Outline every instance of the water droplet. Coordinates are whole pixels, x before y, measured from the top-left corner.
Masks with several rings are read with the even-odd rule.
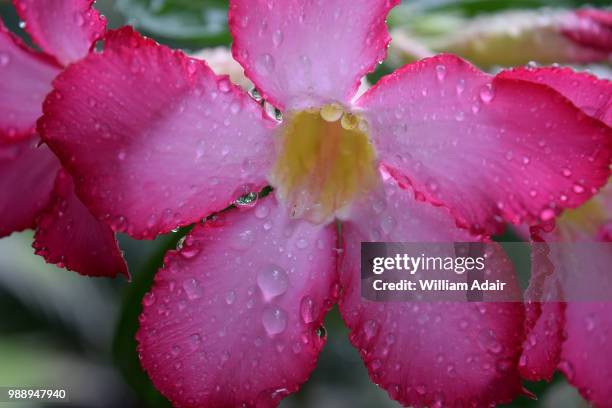
[[[125,150],[121,149],[118,153],[117,156],[118,160],[122,161],[126,159],[127,154]]]
[[[580,194],[584,193],[585,189],[582,185],[578,184],[576,184],[573,186],[573,190],[576,194]]]
[[[387,216],[383,216],[381,221],[380,226],[384,234],[388,234],[392,232],[396,225],[396,220],[390,215],[385,215]]]
[[[300,249],[304,249],[308,247],[308,241],[304,238],[299,238],[296,242],[296,247]]]
[[[143,298],[143,304],[146,306],[150,306],[154,304],[155,302],[155,294],[151,292],[150,292],[146,294],[145,295]]]
[[[275,64],[274,58],[269,54],[263,54],[258,57],[255,63],[255,68],[258,73],[263,76],[267,76],[271,74],[274,70]]]
[[[334,103],[323,106],[320,111],[320,114],[323,119],[328,122],[335,122],[341,119],[343,115],[344,111],[341,105]]]
[[[314,320],[314,305],[313,301],[309,296],[305,296],[301,301],[300,306],[300,314],[303,322],[306,324],[312,323]]]
[[[540,217],[542,221],[549,221],[555,218],[555,214],[554,210],[550,209],[551,208],[546,208],[540,213]]]
[[[566,168],[565,167],[562,171],[563,176],[566,177],[571,177],[572,175],[572,173],[570,169]]]
[[[202,296],[203,292],[198,281],[194,278],[189,278],[184,281],[182,285],[186,295],[189,300],[194,300],[199,298]]]
[[[370,340],[376,335],[378,326],[376,322],[372,320],[369,320],[364,323],[363,327],[363,331],[365,335],[366,340],[368,341]]]
[[[4,67],[8,65],[10,62],[10,55],[4,52],[0,52],[0,67]]]
[[[231,88],[231,84],[229,78],[227,77],[223,77],[218,80],[217,85],[219,91],[223,93],[225,93],[229,92]]]
[[[74,14],[74,21],[77,26],[81,27],[84,25],[85,21],[85,20],[82,14],[77,12],[77,13]]]
[[[275,47],[277,47],[281,45],[283,41],[283,34],[281,30],[277,30],[273,33],[272,38],[272,42]]]
[[[585,318],[585,322],[586,330],[589,332],[593,331],[595,328],[595,319],[591,316],[589,316]]]
[[[242,109],[240,101],[236,100],[238,101],[233,101],[230,106],[230,110],[233,115],[238,114],[241,110]]]
[[[353,130],[357,128],[360,120],[358,116],[351,113],[344,113],[341,118],[341,125],[344,129],[349,130]]]
[[[270,336],[282,333],[285,329],[287,325],[287,313],[283,309],[276,307],[266,307],[263,312],[262,317],[262,323],[266,331]]]
[[[279,296],[285,293],[287,290],[289,282],[288,275],[284,269],[276,265],[271,264],[264,267],[257,275],[257,283],[266,301],[268,301],[275,297]]]
[[[446,79],[447,70],[446,66],[442,65],[437,65],[436,68],[436,75],[438,80],[440,81],[444,81],[445,77]]]
[[[234,303],[236,299],[236,295],[235,291],[231,290],[226,294],[225,299],[226,303],[229,305],[233,304]]]
[[[480,98],[483,102],[488,104],[489,103],[494,99],[495,94],[493,88],[491,84],[487,84],[480,89]]]
[[[267,205],[263,204],[261,204],[256,207],[255,212],[255,217],[259,219],[264,219],[268,216],[270,211]]]

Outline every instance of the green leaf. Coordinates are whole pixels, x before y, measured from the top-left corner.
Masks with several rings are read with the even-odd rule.
[[[143,297],[151,288],[155,274],[162,265],[164,256],[168,250],[175,248],[180,239],[188,232],[190,228],[183,228],[177,232],[158,237],[154,243],[155,249],[149,259],[133,277],[133,282],[126,288],[120,316],[113,344],[113,356],[116,364],[124,375],[125,379],[130,385],[149,406],[156,407],[170,407],[170,403],[156,390],[146,373],[142,370],[136,349],[137,345],[135,337],[139,324],[138,317],[141,312],[141,302]],[[131,245],[151,246],[151,242],[141,241],[132,241]]]
[[[227,16],[228,2],[224,0],[117,0],[117,8],[126,18],[130,24],[141,30],[145,31],[156,38],[160,36],[167,39],[173,45],[184,43],[188,46],[197,47],[226,44],[230,42],[230,37],[227,25]]]

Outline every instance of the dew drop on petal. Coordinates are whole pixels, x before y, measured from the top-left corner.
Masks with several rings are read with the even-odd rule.
[[[277,265],[269,264],[259,271],[257,275],[257,283],[266,301],[268,301],[275,297],[279,296],[285,293],[287,290],[289,282],[288,276],[285,270]]]
[[[189,278],[184,281],[182,285],[186,295],[189,300],[194,300],[199,298],[202,296],[203,292],[198,281],[194,278]]]
[[[303,322],[306,324],[312,323],[314,320],[314,305],[313,301],[309,296],[305,296],[301,301],[300,306],[300,314]]]
[[[487,84],[480,89],[480,99],[485,103],[489,103],[493,100],[495,95],[494,92],[493,88],[491,84]]]
[[[445,77],[446,79],[447,70],[446,66],[442,65],[437,65],[436,68],[436,75],[438,80],[440,81],[444,81]]]
[[[278,307],[270,306],[264,309],[262,315],[262,323],[268,335],[276,335],[282,333],[285,329],[287,325],[287,313],[282,309]]]
[[[263,76],[267,76],[271,74],[274,70],[275,66],[275,61],[273,57],[269,54],[261,54],[257,59],[255,63],[255,68],[257,72]]]

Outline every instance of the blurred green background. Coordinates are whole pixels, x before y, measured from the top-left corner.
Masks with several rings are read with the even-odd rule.
[[[67,389],[71,399],[70,407],[169,407],[166,400],[156,392],[140,368],[136,354],[134,337],[142,296],[147,290],[166,250],[174,247],[185,231],[178,231],[151,241],[135,241],[123,236],[119,237],[134,280],[130,285],[122,278],[115,280],[91,279],[45,264],[42,259],[32,254],[32,232],[25,232],[0,240],[0,386],[55,386]],[[227,29],[227,0],[98,0],[96,5],[107,17],[112,28],[130,24],[162,43],[192,52],[208,47],[230,45],[231,39]],[[416,51],[445,49],[444,38],[457,37],[470,27],[474,18],[484,20],[484,36],[488,35],[487,22],[491,14],[527,10],[523,22],[532,16],[557,12],[559,8],[580,7],[588,2],[578,0],[417,0],[406,2],[392,13],[388,22],[398,35],[406,35]],[[282,407],[398,407],[370,379],[357,353],[350,345],[338,312],[335,308],[327,317],[328,342],[310,379],[299,392],[283,401]],[[520,396],[510,407],[573,407],[588,406],[573,389],[558,375],[551,384],[527,383],[526,387],[539,396],[537,401]],[[391,47],[391,55],[369,78],[371,82],[412,58],[405,50]],[[0,14],[8,27],[23,36],[16,14],[8,1],[0,0]],[[480,60],[482,68],[494,71],[505,63],[495,61],[495,56],[486,55]],[[578,67],[593,70],[602,76],[610,76],[609,62],[601,62],[595,65]],[[538,59],[537,49],[533,55],[514,55],[519,64]],[[508,30],[510,40],[517,38],[515,26],[501,27],[502,34]],[[611,1],[589,0],[589,5],[610,6]],[[5,406],[17,407],[21,404],[12,403]]]

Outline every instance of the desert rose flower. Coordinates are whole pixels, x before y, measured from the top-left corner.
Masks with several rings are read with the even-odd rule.
[[[0,189],[3,193],[0,199],[0,237],[29,228],[37,228],[33,248],[48,262],[91,276],[113,276],[128,273],[113,232],[108,226],[97,221],[74,194],[74,186],[70,175],[62,170],[60,162],[45,145],[41,145],[35,130],[36,119],[42,114],[42,103],[47,93],[52,89],[51,82],[63,67],[87,55],[94,41],[105,32],[106,21],[91,7],[93,0],[46,1],[36,0],[15,0],[14,4],[32,39],[44,52],[37,52],[27,47],[0,22],[0,139]]]
[[[136,238],[150,238],[183,225],[197,223],[178,249],[168,254],[150,293],[144,297],[138,341],[142,363],[158,389],[177,406],[269,406],[298,389],[313,369],[325,338],[320,328],[324,315],[336,300],[373,380],[403,404],[418,406],[485,406],[510,400],[521,391],[518,363],[522,350],[524,309],[521,303],[374,303],[359,299],[359,243],[365,241],[467,241],[486,238],[505,222],[536,224],[550,221],[565,208],[578,206],[599,190],[609,177],[611,129],[547,85],[506,75],[488,76],[454,55],[440,55],[407,66],[384,78],[357,100],[353,99],[361,78],[383,59],[389,40],[384,18],[397,1],[294,1],[231,0],[229,22],[234,39],[233,54],[266,101],[283,113],[272,117],[226,76],[216,76],[207,65],[124,28],[106,34],[103,50],[69,67],[54,81],[54,89],[46,100],[39,131],[74,178],[78,194],[99,219]],[[269,184],[275,191],[254,204],[201,220]]]
[[[451,52],[468,59],[479,66],[487,68],[521,65],[534,61],[541,64],[564,63],[582,64],[608,61],[612,56],[612,12],[604,9],[559,10],[550,8],[541,10],[521,10],[481,16],[473,19],[466,19],[450,15],[438,23],[434,17],[430,23],[418,21],[396,29],[392,32],[393,42],[391,54],[395,59],[405,62],[422,57],[429,52]],[[430,34],[423,29],[440,29],[442,33]]]

